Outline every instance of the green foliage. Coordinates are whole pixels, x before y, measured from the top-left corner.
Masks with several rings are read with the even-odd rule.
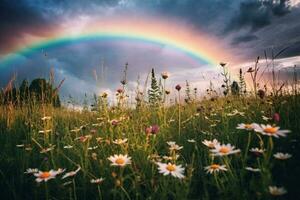
[[[124,109],[108,108],[107,112],[100,110],[96,112],[77,112],[72,110],[45,105],[43,109],[37,106],[30,108],[26,106],[18,107],[0,106],[0,145],[3,149],[0,153],[0,176],[1,198],[7,199],[130,199],[182,199],[271,199],[268,189],[268,185],[278,185],[286,187],[289,192],[282,199],[294,199],[295,196],[299,196],[298,179],[300,172],[296,166],[300,166],[299,141],[300,137],[298,133],[300,129],[299,117],[300,113],[300,95],[291,96],[287,95],[274,98],[267,96],[265,101],[249,97],[243,98],[229,96],[209,101],[193,102],[182,107],[182,128],[180,136],[178,132],[177,121],[173,114],[177,112],[176,107],[167,107],[164,112],[158,109],[152,109],[149,113],[149,107],[139,107],[139,109]],[[281,120],[276,125],[292,131],[286,138],[273,139],[269,136],[259,135],[253,131],[240,130],[236,129],[237,124],[253,122],[267,124],[276,123],[271,119],[264,121],[262,115],[269,117],[276,112],[280,114]],[[158,172],[157,165],[152,159],[156,153],[161,157],[170,155],[166,141],[174,141],[183,148],[178,152],[179,158],[175,161],[162,160],[161,162],[173,162],[186,168],[183,174],[187,177],[181,180],[170,175],[166,176]],[[78,165],[82,168],[75,176],[63,179],[61,174],[45,183],[36,183],[34,174],[23,174],[29,168],[37,168],[44,171],[52,169],[65,168],[67,173],[76,169]],[[216,139],[222,143],[229,143],[240,149],[241,153],[224,157],[211,157],[210,149],[201,143],[205,139],[209,140]],[[128,154],[132,159],[132,163],[124,168],[113,167],[107,158],[115,154]],[[206,174],[203,168],[213,163],[225,164],[229,171],[212,174]],[[278,151],[291,153],[293,157],[288,160],[275,160],[272,155]],[[159,132],[154,136],[145,135],[145,128],[157,124],[160,128]],[[262,156],[258,157],[247,150],[256,147],[266,149],[266,153]],[[127,138],[128,142],[123,145],[118,145],[111,142],[118,138]],[[100,185],[92,184],[89,180],[102,177],[106,179]],[[261,173],[248,172],[244,169],[248,166],[262,169]],[[52,145],[56,146],[46,154],[41,152]],[[49,134],[37,133],[41,130],[51,130]],[[120,121],[116,126],[110,122],[114,119]],[[50,120],[40,120],[45,116],[51,116]],[[86,136],[91,136],[86,142],[81,139]],[[117,185],[116,181],[121,181],[123,185]],[[71,149],[63,148],[69,145],[73,147]],[[245,114],[236,114],[236,110]],[[165,116],[167,123],[163,123]],[[187,141],[192,139],[196,142]]]
[[[247,91],[246,84],[243,73],[242,69],[240,69],[239,74],[239,78],[240,92],[241,94],[245,94]]]
[[[240,88],[237,82],[235,81],[233,81],[231,85],[231,94],[234,95],[239,95],[240,93]]]
[[[152,67],[151,76],[151,86],[149,90],[148,91],[148,96],[149,102],[151,106],[158,106],[162,99],[162,93],[161,88],[157,82],[157,78],[156,80],[154,69]]]
[[[186,96],[185,97],[185,101],[186,103],[190,103],[192,101],[191,94],[190,86],[188,81],[186,79],[186,88],[185,92]]]
[[[40,78],[36,78],[38,79],[31,80],[33,81],[29,84],[28,80],[23,80],[19,88],[15,87],[14,87],[6,91],[2,91],[2,93],[0,96],[1,100],[0,102],[5,105],[10,103],[13,104],[17,105],[36,104],[51,104],[56,107],[60,107],[62,105],[61,104],[58,92],[56,88],[51,84],[44,79]]]

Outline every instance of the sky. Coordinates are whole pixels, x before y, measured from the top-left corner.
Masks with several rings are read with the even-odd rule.
[[[269,58],[283,49],[287,48],[275,61],[277,69],[289,72],[292,67],[300,64],[300,0],[125,0],[43,0],[0,0],[0,88],[5,86],[13,74],[17,74],[17,81],[21,82],[24,78],[31,79],[39,77],[49,77],[50,70],[54,69],[56,82],[65,79],[60,95],[66,98],[70,95],[74,97],[81,97],[105,91],[112,94],[119,87],[125,63],[128,63],[128,87],[132,90],[136,89],[138,77],[142,86],[151,68],[155,68],[157,75],[166,70],[171,74],[166,87],[173,88],[177,84],[184,84],[187,79],[192,86],[204,91],[212,79],[217,83],[221,82],[219,62],[227,62],[234,80],[239,68],[246,69],[253,64],[257,56],[264,57],[264,51]]]

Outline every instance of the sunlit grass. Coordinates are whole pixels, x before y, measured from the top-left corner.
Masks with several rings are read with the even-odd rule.
[[[299,144],[299,125],[300,109],[299,96],[283,96],[273,100],[271,96],[263,100],[248,98],[229,97],[190,103],[163,108],[153,109],[145,105],[136,110],[121,106],[95,112],[81,112],[44,105],[29,108],[25,106],[16,108],[0,107],[0,134],[1,154],[0,170],[2,194],[8,199],[202,199],[267,199],[275,195],[283,199],[298,193],[295,184],[300,173],[295,166],[299,165],[299,154],[296,148]],[[279,113],[281,119],[275,122],[272,117],[274,113]],[[290,131],[280,131],[285,129]]]

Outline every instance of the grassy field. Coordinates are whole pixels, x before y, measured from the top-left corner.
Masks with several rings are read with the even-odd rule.
[[[300,95],[286,95],[274,97],[268,96],[263,99],[251,97],[223,97],[204,100],[187,104],[182,103],[169,107],[159,106],[155,108],[141,105],[138,109],[130,109],[123,106],[109,108],[105,107],[97,112],[86,111],[80,112],[64,108],[54,108],[48,105],[38,105],[31,107],[1,106],[0,111],[0,173],[1,199],[263,199],[295,199],[299,194],[298,183],[300,176],[299,132],[300,128]],[[236,147],[231,151],[230,146],[221,146],[224,144],[230,144]],[[211,142],[214,138],[216,143],[204,143],[205,139]],[[251,125],[240,125],[241,129],[236,128],[242,123],[248,124],[255,123]],[[279,152],[288,153],[287,155],[275,155]],[[269,124],[273,127],[264,127],[260,124]],[[289,130],[286,134],[280,130]],[[274,126],[281,126],[278,131]],[[271,186],[281,187],[276,189]]]

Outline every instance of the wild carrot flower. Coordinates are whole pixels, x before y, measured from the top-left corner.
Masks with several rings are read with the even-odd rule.
[[[202,141],[203,144],[210,148],[215,148],[216,145],[220,145],[220,144],[217,139],[213,139],[212,141],[208,140],[206,140]]]
[[[112,166],[118,166],[123,167],[129,164],[131,164],[131,157],[128,157],[128,155],[124,155],[120,154],[119,155],[115,154],[114,156],[111,156],[107,159],[110,160],[112,162],[111,165]]]
[[[96,179],[92,179],[91,178],[90,183],[95,184],[101,184],[105,179],[101,177],[101,178]]]
[[[170,163],[167,164],[158,162],[157,164],[158,166],[159,173],[161,173],[165,176],[170,174],[174,177],[181,179],[185,177],[183,174],[184,173],[184,169],[181,165],[177,165]]]
[[[265,125],[261,124],[261,125],[255,128],[255,131],[260,133],[264,135],[272,136],[278,138],[280,137],[278,136],[286,137],[286,133],[288,133],[291,131],[289,130],[280,130],[280,127],[276,127],[269,125]]]
[[[269,190],[270,194],[274,196],[278,196],[283,195],[287,193],[287,191],[284,187],[270,186],[269,185]]]
[[[240,129],[242,129],[250,131],[253,130],[258,126],[260,126],[258,124],[254,123],[249,124],[241,123],[242,124],[237,124],[239,125],[235,128]]]
[[[235,146],[233,146],[230,144],[225,144],[227,145],[223,144],[222,145],[218,144],[220,145],[215,145],[214,149],[210,150],[212,153],[212,155],[217,156],[224,156],[232,154],[239,153],[240,151],[240,149],[235,149]]]
[[[273,155],[276,159],[282,160],[285,160],[290,158],[293,156],[291,155],[292,154],[279,152]]]
[[[76,175],[81,169],[81,168],[79,165],[78,167],[75,171],[71,171],[66,173],[65,174],[62,178],[63,179],[70,177],[72,177]]]
[[[214,164],[212,164],[203,168],[205,169],[206,173],[210,173],[211,174],[215,172],[223,171],[227,171],[226,166],[224,165]]]

